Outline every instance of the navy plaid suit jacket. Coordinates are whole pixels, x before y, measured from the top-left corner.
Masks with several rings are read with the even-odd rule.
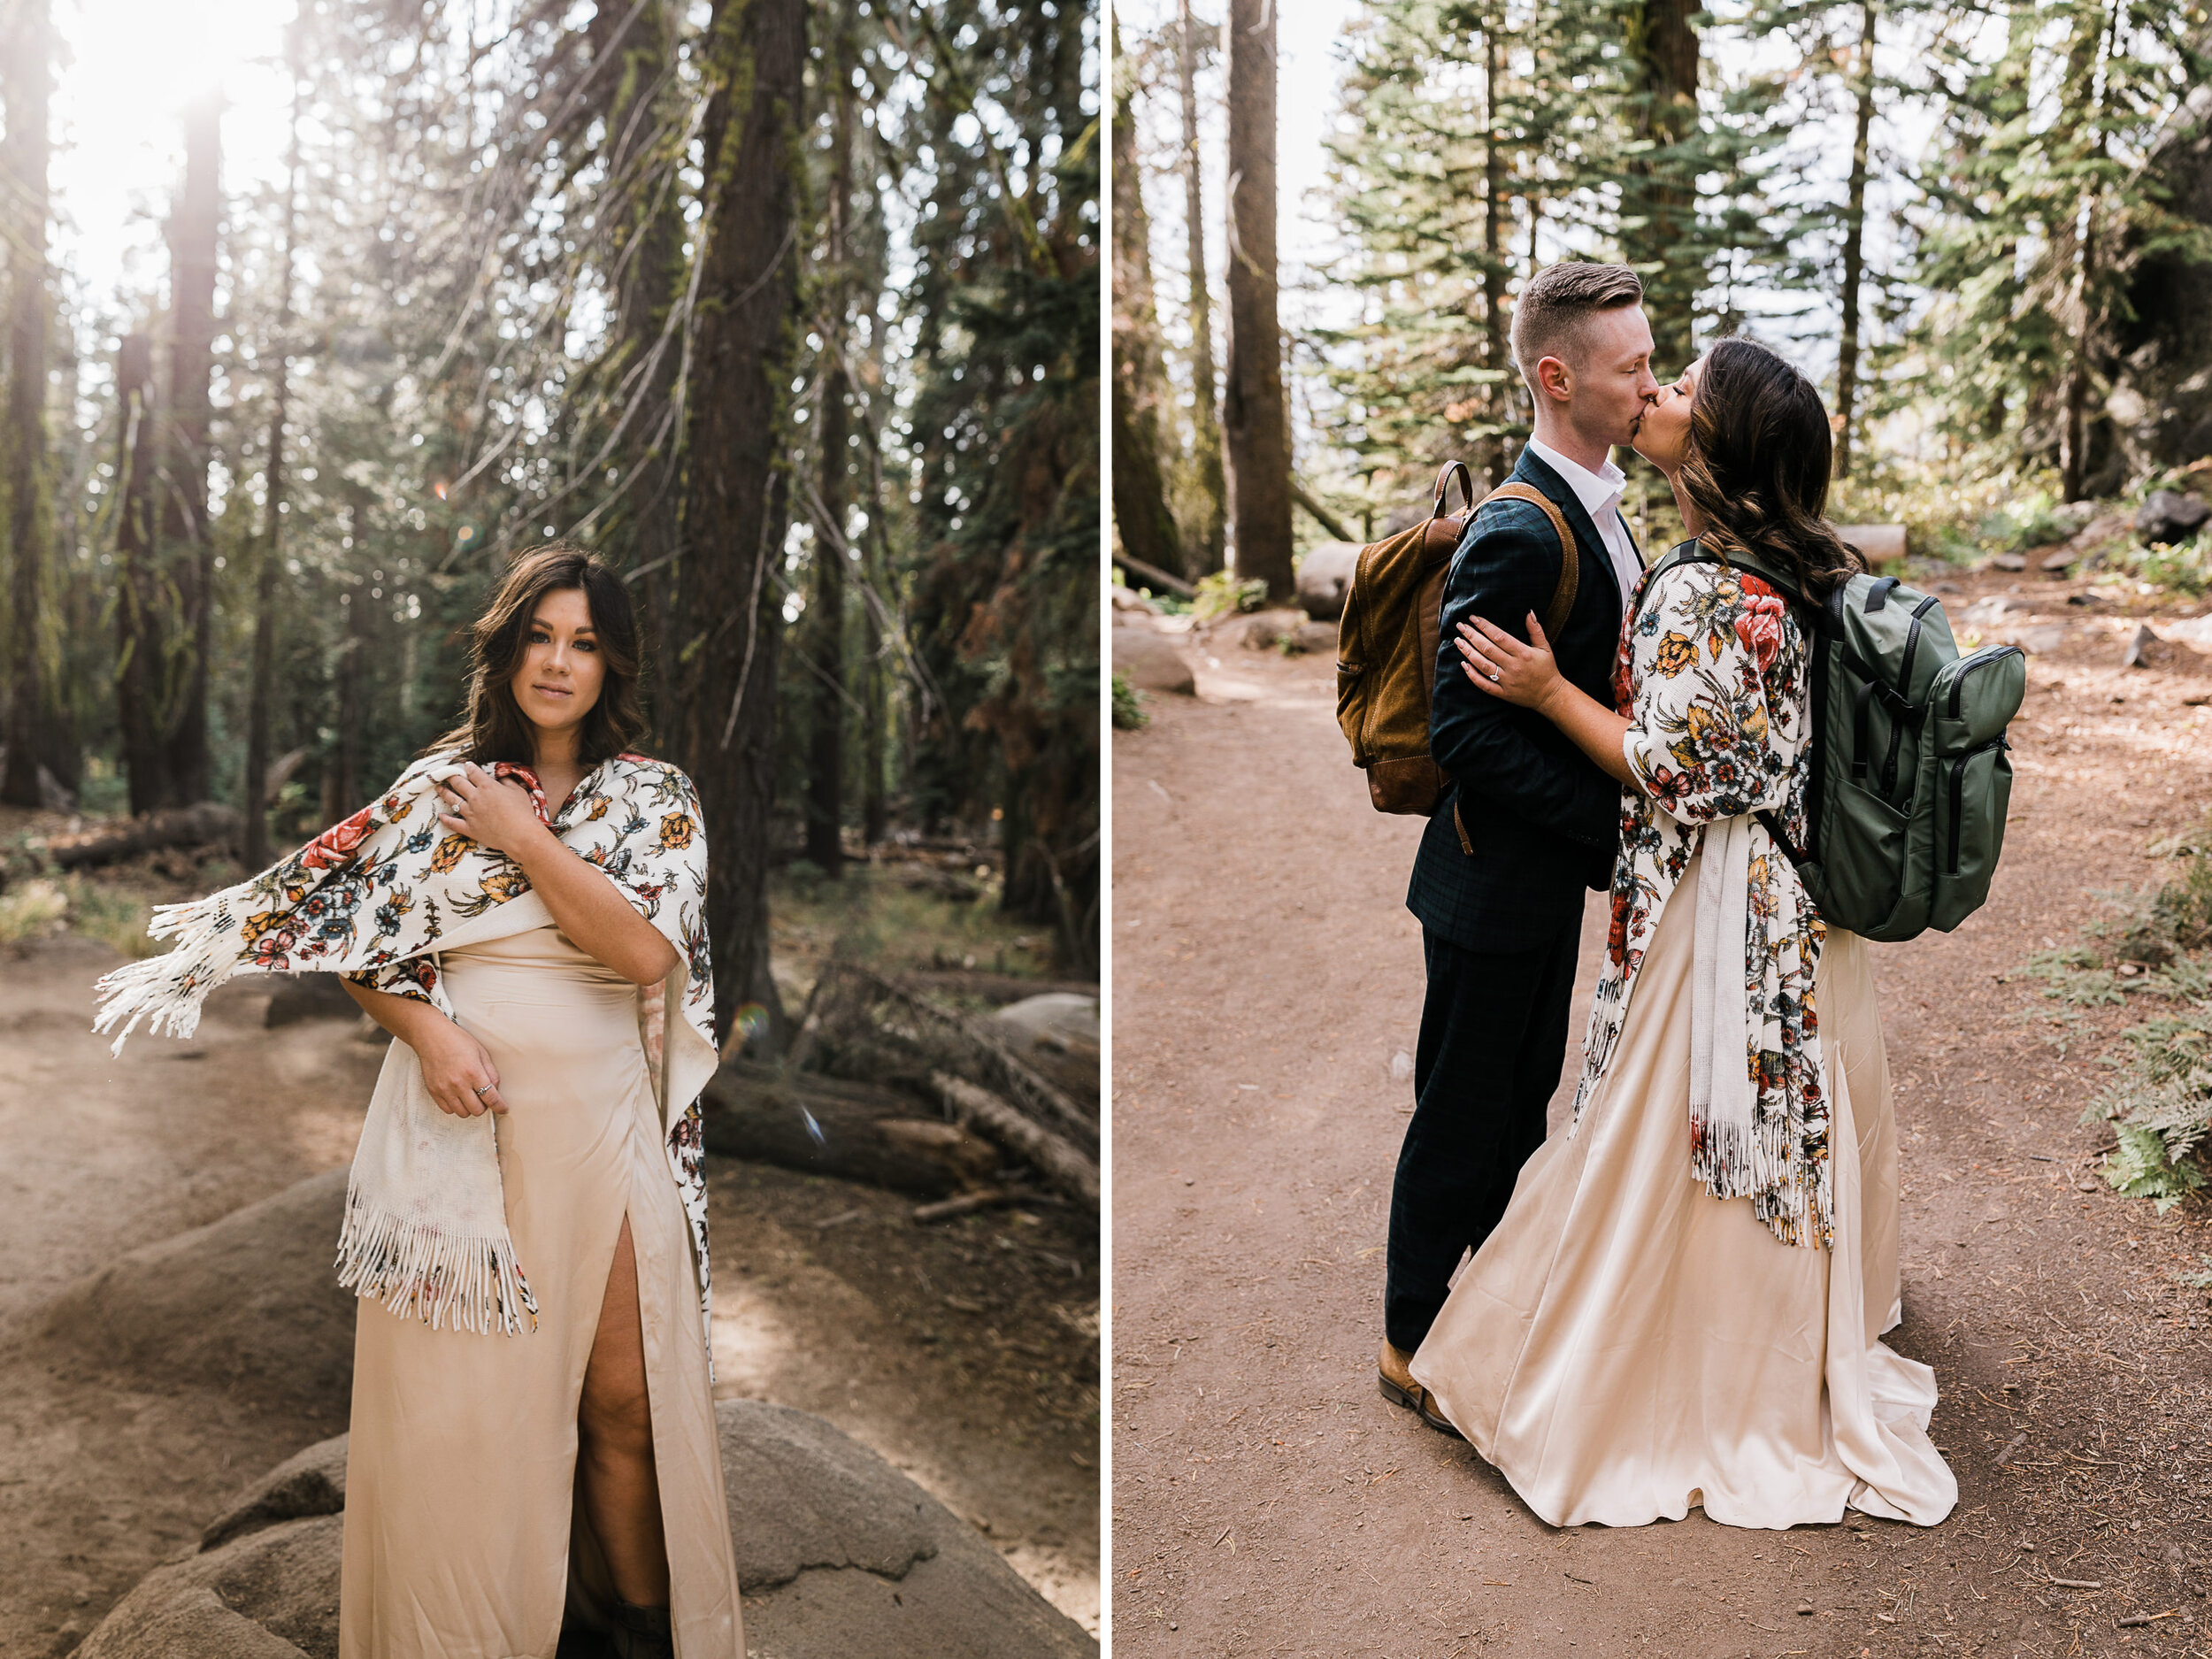
[[[1562,569],[1558,539],[1548,517],[1533,504],[1502,501],[1471,518],[1447,574],[1431,726],[1431,752],[1448,781],[1420,841],[1406,903],[1425,929],[1471,951],[1509,952],[1535,946],[1580,916],[1584,892],[1609,887],[1617,843],[1621,787],[1547,719],[1480,692],[1465,679],[1455,641],[1458,622],[1476,613],[1525,641],[1527,613],[1544,614]],[[1609,557],[1586,510],[1558,472],[1525,449],[1511,478],[1534,487],[1561,508],[1578,542],[1578,590],[1562,636],[1550,641],[1561,672],[1571,682],[1609,707],[1624,601]],[[1453,819],[1455,806],[1473,850],[1464,850]]]

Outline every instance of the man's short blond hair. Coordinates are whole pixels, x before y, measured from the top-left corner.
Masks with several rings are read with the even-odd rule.
[[[1644,290],[1639,276],[1629,266],[1569,260],[1543,269],[1527,282],[1516,303],[1510,331],[1512,358],[1534,395],[1533,373],[1536,364],[1548,355],[1574,365],[1586,325],[1596,313],[1641,303]]]

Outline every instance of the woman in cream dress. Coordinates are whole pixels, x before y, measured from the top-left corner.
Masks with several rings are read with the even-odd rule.
[[[1594,1004],[1573,1128],[1549,1140],[1522,1170],[1507,1215],[1467,1265],[1410,1366],[1438,1409],[1549,1524],[1638,1525],[1702,1509],[1723,1524],[1769,1528],[1839,1521],[1847,1509],[1932,1525],[1955,1505],[1956,1482],[1925,1432],[1937,1392],[1932,1372],[1879,1340],[1899,1321],[1897,1137],[1872,971],[1862,940],[1823,925],[1755,812],[1773,811],[1799,846],[1809,764],[1808,640],[1776,588],[1724,563],[1679,565],[1639,588],[1617,680],[1618,713],[1560,679],[1533,617],[1528,645],[1484,624],[1458,641],[1468,677],[1482,689],[1545,713],[1624,785],[1623,833],[1607,958]],[[1642,421],[1636,449],[1670,478],[1686,526],[1709,553],[1749,547],[1822,596],[1856,566],[1822,518],[1832,455],[1826,415],[1813,388],[1770,351],[1727,341],[1665,390]]]
[[[354,997],[419,1059],[424,1087],[449,1114],[496,1113],[499,1169],[516,1258],[527,1264],[537,1328],[521,1336],[438,1329],[363,1299],[357,1325],[342,1584],[341,1653],[349,1659],[551,1659],[556,1652],[741,1659],[745,1653],[702,1316],[703,1269],[664,1120],[647,1037],[677,950],[595,869],[554,837],[568,813],[607,810],[592,788],[603,768],[659,765],[621,752],[639,731],[636,629],[621,580],[588,553],[554,546],[520,559],[478,626],[469,722],[442,742],[475,764],[443,787],[441,824],[511,858],[550,912],[553,924],[439,955],[454,1019],[375,972],[348,977]],[[689,785],[671,767],[662,787],[688,800]]]

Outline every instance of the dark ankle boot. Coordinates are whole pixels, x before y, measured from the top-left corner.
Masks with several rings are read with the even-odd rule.
[[[670,1613],[667,1608],[641,1608],[618,1599],[614,1601],[610,1641],[615,1659],[673,1659],[674,1653]]]

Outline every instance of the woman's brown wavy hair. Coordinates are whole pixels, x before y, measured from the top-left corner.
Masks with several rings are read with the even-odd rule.
[[[1776,353],[1748,340],[1722,340],[1706,356],[1693,399],[1687,444],[1680,473],[1685,495],[1705,521],[1701,541],[1724,558],[1735,550],[1758,554],[1796,577],[1804,597],[1817,604],[1866,565],[1824,518],[1832,457],[1831,427],[1818,392],[1806,378]]]
[[[500,760],[529,764],[534,757],[534,728],[515,703],[511,683],[523,664],[535,606],[549,592],[579,588],[586,598],[604,671],[601,694],[582,721],[579,759],[588,769],[634,747],[647,731],[639,693],[641,652],[634,611],[621,577],[587,548],[557,541],[518,555],[472,632],[471,672],[465,719],[424,750],[425,755],[457,749],[480,766]]]

